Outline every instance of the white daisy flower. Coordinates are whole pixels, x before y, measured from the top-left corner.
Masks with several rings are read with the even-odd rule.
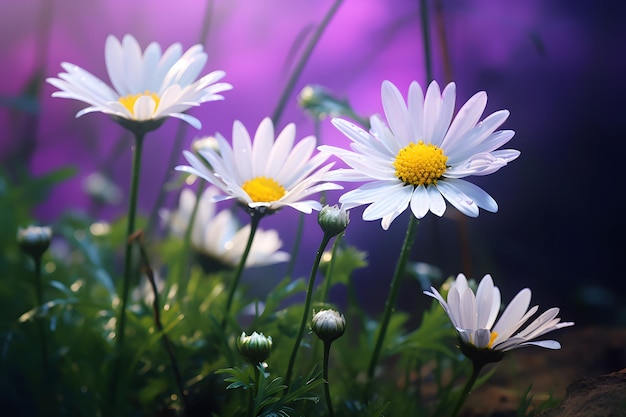
[[[207,55],[198,43],[183,53],[182,46],[178,43],[172,44],[163,54],[159,43],[153,42],[142,52],[136,39],[131,35],[125,35],[121,43],[114,35],[109,35],[106,40],[105,51],[106,66],[113,88],[98,78],[76,65],[64,61],[61,65],[66,72],[59,73],[57,78],[48,78],[47,82],[60,89],[51,96],[79,100],[91,105],[77,113],[76,117],[93,112],[102,112],[117,118],[121,123],[154,122],[163,120],[169,117],[179,118],[199,129],[202,125],[198,119],[183,112],[204,102],[224,99],[219,93],[233,88],[229,83],[216,83],[226,74],[222,71],[214,71],[197,79],[207,60]]]
[[[558,316],[559,308],[550,308],[526,326],[526,322],[538,311],[537,305],[529,309],[531,297],[531,290],[527,288],[521,290],[508,305],[497,321],[501,300],[500,290],[494,285],[491,275],[485,275],[479,284],[476,293],[469,287],[467,279],[463,274],[459,274],[449,289],[446,302],[440,293],[434,288],[423,293],[436,299],[444,309],[453,325],[458,333],[462,347],[467,347],[485,351],[490,350],[498,352],[504,352],[524,346],[533,345],[551,349],[560,349],[561,345],[556,340],[534,340],[554,330],[574,325],[574,322],[562,322]]]
[[[184,150],[184,156],[192,166],[179,166],[175,169],[198,176],[218,187],[225,195],[214,197],[216,201],[235,199],[251,209],[268,210],[276,210],[288,206],[305,213],[322,209],[318,200],[302,200],[312,194],[327,190],[343,188],[335,183],[324,182],[324,177],[332,167],[332,163],[320,168],[329,156],[328,154],[318,154],[311,157],[317,141],[314,136],[305,137],[294,146],[296,131],[294,124],[288,124],[275,138],[273,122],[267,117],[259,125],[252,142],[250,135],[241,122],[235,121],[233,125],[232,140],[232,147],[222,135],[216,135],[219,145],[218,151],[208,148],[197,150],[206,162],[190,152]]]
[[[236,267],[239,263],[243,254],[250,232],[250,224],[241,227],[233,213],[229,210],[222,210],[218,214],[212,198],[220,192],[214,187],[208,187],[201,195],[191,233],[191,243],[193,248],[200,253],[227,267],[232,268]],[[278,249],[283,245],[276,230],[269,230],[257,229],[246,263],[246,267],[269,265],[289,261],[289,254]],[[181,238],[185,236],[196,202],[196,195],[190,188],[184,188],[180,194],[178,209],[171,213],[165,210],[161,212],[161,216],[168,225],[172,234]]]
[[[481,188],[461,178],[473,175],[487,175],[495,172],[520,155],[518,150],[495,150],[510,140],[515,133],[510,130],[495,131],[510,116],[507,110],[498,111],[479,122],[487,101],[486,92],[478,92],[466,102],[453,119],[455,103],[455,83],[448,84],[442,94],[436,81],[430,84],[425,96],[417,81],[410,85],[407,105],[398,89],[389,80],[382,83],[382,102],[388,126],[376,115],[371,118],[370,133],[343,119],[332,119],[333,124],[351,140],[351,151],[331,146],[319,146],[321,152],[335,154],[351,168],[335,170],[328,175],[327,180],[348,181],[366,181],[367,183],[343,195],[339,201],[348,209],[369,203],[363,214],[364,221],[382,219],[382,229],[388,229],[392,221],[409,207],[416,218],[421,219],[430,211],[440,217],[445,213],[447,200],[463,214],[473,217],[479,216],[479,207],[494,213],[499,208],[494,199]]]

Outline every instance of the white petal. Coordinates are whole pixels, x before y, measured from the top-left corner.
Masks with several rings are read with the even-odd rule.
[[[462,213],[471,217],[477,217],[479,214],[479,209],[475,202],[455,186],[451,181],[447,180],[445,181],[439,181],[436,185],[436,187],[447,200]]]
[[[430,207],[430,203],[428,191],[426,189],[422,184],[413,190],[413,192],[410,203],[410,207],[413,214],[417,219],[423,218],[428,212]]]
[[[389,126],[394,136],[402,138],[410,138],[410,129],[408,113],[404,100],[400,92],[395,85],[388,81],[383,81],[381,88],[382,103]]]

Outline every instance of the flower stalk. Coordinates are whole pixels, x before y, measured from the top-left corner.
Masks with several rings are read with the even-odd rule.
[[[142,151],[145,133],[138,129],[134,132],[135,138],[135,143],[132,166],[131,183],[128,211],[125,257],[124,262],[124,269],[121,304],[119,315],[117,333],[117,343],[118,347],[122,346],[124,341],[126,318],[126,313],[130,283],[132,276],[132,253],[133,247],[131,237],[135,229],[135,223],[137,204]]]
[[[250,225],[250,234],[240,261],[235,272],[232,285],[228,297],[222,324],[222,328],[225,329],[228,317],[229,317],[235,293],[242,275],[246,261],[250,252],[255,234],[261,219],[266,214],[266,210],[263,208],[258,209],[250,209],[249,212],[251,220]]]
[[[411,215],[402,247],[400,252],[400,256],[398,260],[390,286],[390,290],[387,298],[379,332],[369,365],[368,372],[368,376],[370,379],[373,377],[379,358],[391,316],[394,311],[400,287],[401,279],[404,275],[406,264],[408,260],[411,248],[414,242],[417,229],[419,222],[415,216]]]
[[[154,276],[154,272],[149,263],[147,253],[142,243],[143,237],[143,232],[139,231],[128,238],[131,243],[135,242],[138,244],[143,266],[143,270],[147,277],[153,293],[153,317],[156,328],[161,335],[162,342],[170,360],[176,383],[180,393],[183,406],[183,415],[188,416],[189,409],[186,390],[184,388],[184,384],[175,354],[173,346],[165,331],[161,321],[160,312],[160,304],[158,290]]]
[[[304,309],[299,329],[290,357],[285,380],[285,384],[289,386],[296,358],[304,333],[310,308],[315,279],[321,258],[324,250],[333,236],[331,233],[325,232],[316,254],[316,257],[311,270],[306,295]]]

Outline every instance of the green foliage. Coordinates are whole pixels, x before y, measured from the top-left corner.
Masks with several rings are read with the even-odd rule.
[[[143,245],[150,265],[135,263],[127,317],[125,344],[116,346],[116,324],[119,317],[120,271],[125,240],[126,218],[121,218],[110,224],[98,224],[85,213],[67,213],[53,223],[53,243],[43,258],[41,278],[44,304],[36,303],[35,289],[36,276],[32,261],[17,249],[16,227],[33,222],[32,212],[53,185],[69,177],[73,170],[64,169],[41,178],[26,178],[19,186],[0,175],[0,214],[4,220],[0,229],[0,266],[4,272],[0,287],[0,401],[4,414],[19,416],[56,415],[131,416],[303,416],[320,417],[328,415],[321,372],[323,343],[308,331],[303,337],[290,386],[283,381],[302,315],[305,279],[282,278],[268,293],[250,293],[243,287],[235,293],[231,317],[223,317],[233,270],[204,271],[181,238],[173,236],[148,236]],[[348,244],[348,238],[338,244],[332,261],[321,264],[322,284],[316,287],[312,309],[333,308],[343,312],[347,322],[345,334],[331,344],[330,355],[329,388],[336,415],[351,417],[381,417],[387,415],[447,416],[471,367],[457,351],[454,329],[438,304],[425,297],[418,300],[419,311],[396,311],[391,318],[381,356],[379,371],[371,381],[364,374],[379,330],[379,318],[357,302],[353,272],[368,265],[367,254]],[[242,332],[258,331],[273,338],[273,348],[266,365],[250,366],[236,350],[235,342]],[[436,269],[424,264],[408,264],[406,278],[419,280],[423,288],[442,280]],[[324,280],[347,289],[348,299],[346,306],[329,305]],[[144,272],[149,267],[157,278],[161,327],[156,326],[153,295]],[[249,279],[265,279],[269,267],[246,270]],[[529,415],[530,397],[520,405],[520,415]],[[425,394],[426,386],[435,387],[436,399]],[[177,371],[183,383],[184,398],[176,381]],[[482,383],[491,375],[487,372],[477,383]],[[141,228],[146,219],[137,219]]]

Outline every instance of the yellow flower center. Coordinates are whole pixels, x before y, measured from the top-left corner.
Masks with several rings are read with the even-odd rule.
[[[119,98],[118,100],[125,108],[129,110],[134,117],[134,107],[136,102],[140,97],[145,96],[149,96],[154,100],[155,104],[155,110],[158,106],[160,101],[160,97],[155,93],[154,93],[147,90],[143,93],[136,94],[132,94]]]
[[[494,342],[498,335],[498,333],[496,332],[491,332],[490,339],[489,344],[488,342],[487,348],[492,348],[492,346]]]
[[[417,143],[411,143],[399,151],[393,164],[396,171],[395,175],[406,184],[415,186],[435,184],[438,179],[445,173],[447,168],[446,164],[448,157],[444,154],[442,149],[432,144],[424,144],[422,140]]]
[[[259,176],[252,179],[245,181],[241,188],[249,195],[253,202],[267,202],[276,201],[283,197],[286,193],[286,189],[274,179],[263,176]]]

